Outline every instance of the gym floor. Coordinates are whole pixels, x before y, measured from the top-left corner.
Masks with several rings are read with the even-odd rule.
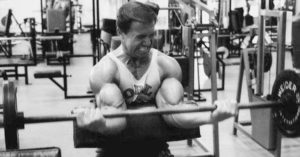
[[[17,96],[18,100],[18,110],[24,112],[24,116],[62,115],[69,114],[75,107],[88,106],[92,105],[89,98],[75,99],[64,99],[63,91],[60,89],[48,79],[36,79],[32,76],[34,72],[49,69],[63,69],[59,66],[47,65],[43,62],[34,67],[29,67],[29,85],[25,85],[24,78],[19,78],[17,82],[18,88]],[[20,149],[32,148],[49,147],[55,146],[61,149],[63,157],[69,157],[96,156],[96,148],[82,148],[78,149],[74,148],[73,139],[73,126],[72,122],[55,122],[51,123],[45,123],[25,125],[25,129],[19,130]],[[233,123],[233,117],[220,123],[219,124],[219,133],[220,157],[272,157],[273,155],[251,139],[240,132],[239,131],[237,136],[232,135]],[[92,66],[92,58],[76,58],[71,60],[71,64],[68,67],[68,74],[73,76],[68,78],[69,94],[74,95],[80,95],[85,94],[88,89],[88,80],[89,72]],[[239,65],[226,66],[225,77],[225,90],[218,92],[218,99],[235,99],[237,88]],[[300,153],[300,138],[286,138],[282,138],[281,157],[298,157]],[[186,141],[170,142],[171,150],[175,155],[197,155],[203,152],[201,148],[197,145],[191,148],[186,145]],[[74,54],[86,54],[92,52],[89,34],[80,34],[75,35]],[[202,137],[198,139],[211,153],[213,150],[212,125],[205,125],[200,127]],[[275,53],[273,53],[273,64],[270,72],[265,74],[266,82],[273,82],[275,73]],[[202,71],[200,74],[201,88],[209,88],[210,82]],[[250,120],[250,110],[244,110],[240,112],[240,120]],[[292,68],[291,54],[286,52],[286,69]],[[1,128],[0,137],[0,149],[5,150],[4,132]],[[202,92],[202,94],[207,100],[204,104],[211,104],[211,92]],[[246,102],[248,101],[245,83],[244,82],[241,102]],[[265,83],[265,91],[270,92],[272,84]],[[4,80],[0,80],[1,87]],[[203,71],[202,65],[200,65],[200,70]],[[209,113],[200,113],[204,115]],[[1,89],[0,95],[3,94]],[[3,101],[1,96],[0,102]],[[57,80],[62,83],[60,79]],[[8,78],[11,80],[14,78]]]

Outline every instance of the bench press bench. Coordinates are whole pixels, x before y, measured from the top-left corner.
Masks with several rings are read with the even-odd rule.
[[[13,67],[13,69],[5,70],[6,72],[6,77],[15,77],[16,80],[20,79],[18,78],[20,77],[24,77],[25,79],[25,83],[28,84],[28,66],[35,66],[36,64],[34,60],[22,59],[19,57],[12,57],[8,58],[7,57],[3,58],[0,58],[0,67],[6,68]],[[24,72],[22,73],[19,72],[19,67],[24,67]],[[12,71],[12,75],[11,73]]]
[[[35,73],[34,76],[36,78],[50,78],[63,77],[63,75],[60,70],[49,70],[47,71],[40,71]]]
[[[55,80],[54,78],[63,78],[66,76],[62,74],[60,70],[48,70],[46,71],[39,71],[34,73],[34,78],[40,79],[44,78],[48,78],[49,79],[61,89],[64,91],[66,90],[65,87],[65,83],[62,84],[64,85],[62,85]]]
[[[46,147],[48,148],[43,148],[25,149],[17,149],[2,151],[0,151],[0,156],[3,157],[61,157],[61,152],[60,148],[56,147]]]
[[[68,82],[67,78],[72,76],[67,74],[67,65],[66,61],[70,59],[71,56],[64,56],[62,57],[61,57],[63,69],[63,71],[59,70],[52,70],[36,71],[34,74],[34,78],[38,79],[42,79],[47,78],[49,79],[62,90],[64,91],[64,96],[66,99],[69,98],[90,98],[95,97],[90,93],[89,93],[85,95],[69,95],[68,92]],[[56,78],[62,78],[63,80],[63,84],[61,84],[54,79]],[[76,55],[72,55],[72,57],[77,57]],[[83,57],[91,57],[87,55]]]

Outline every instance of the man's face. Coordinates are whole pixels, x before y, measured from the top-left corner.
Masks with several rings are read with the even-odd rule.
[[[154,28],[155,24],[154,22],[151,24],[145,24],[138,22],[133,22],[128,32],[129,33],[121,33],[124,49],[128,56],[138,59],[146,57],[149,55],[149,52],[152,45],[152,40],[154,36],[155,32]]]

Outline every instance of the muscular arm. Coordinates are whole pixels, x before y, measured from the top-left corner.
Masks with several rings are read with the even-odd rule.
[[[156,101],[159,108],[190,108],[195,106],[191,104],[184,104],[183,101],[184,94],[184,90],[180,82],[181,76],[181,69],[179,65],[173,58],[163,57],[163,62],[159,63],[161,70],[165,76],[156,96]],[[169,124],[176,127],[183,128],[194,128],[199,126],[203,124],[211,123],[217,121],[223,120],[231,116],[234,112],[234,106],[230,106],[231,104],[227,106],[221,103],[221,107],[216,110],[211,114],[201,113],[202,112],[193,113],[175,114],[163,115],[164,120]]]
[[[163,81],[163,82],[161,87],[158,92],[156,96],[156,101],[159,108],[190,108],[195,107],[194,105],[190,104],[184,104],[183,101],[183,96],[184,92],[182,86],[178,80],[174,78],[168,78]],[[203,124],[211,123],[212,121],[210,114],[204,114],[199,112],[197,113],[191,113],[175,114],[163,115],[164,120],[169,124],[176,127],[183,128],[194,128],[199,126]]]
[[[125,128],[126,124],[126,118],[104,118],[102,113],[108,113],[115,112],[126,109],[126,107],[122,94],[120,90],[114,82],[115,77],[117,69],[113,62],[109,58],[105,57],[98,64],[94,66],[91,72],[90,77],[90,85],[92,90],[95,95],[96,102],[97,108],[86,111],[79,119],[79,126],[81,126],[95,132],[99,132],[103,134],[117,134]]]

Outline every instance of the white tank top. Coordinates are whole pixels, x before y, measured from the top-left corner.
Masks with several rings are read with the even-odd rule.
[[[123,62],[120,61],[113,53],[109,53],[108,56],[116,63],[120,77],[118,81],[119,81],[119,87],[121,90],[124,98],[127,104],[137,103],[150,102],[155,102],[155,96],[159,87],[160,87],[161,82],[159,73],[158,68],[157,57],[159,52],[154,49],[149,50],[152,54],[151,61],[149,66],[147,70],[140,79],[136,79]]]

